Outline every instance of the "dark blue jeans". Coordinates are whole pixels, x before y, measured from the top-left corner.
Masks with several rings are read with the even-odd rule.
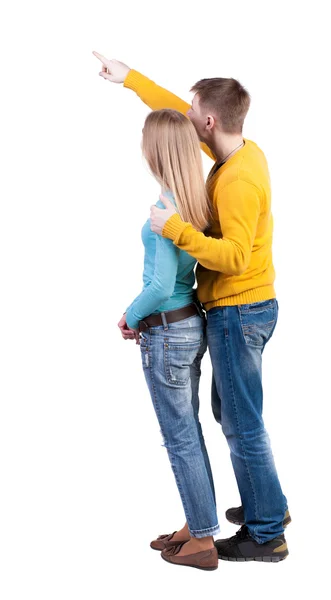
[[[252,537],[259,543],[264,543],[283,533],[283,518],[288,505],[280,485],[275,466],[268,435],[265,429],[262,414],[263,401],[262,378],[262,353],[275,328],[278,315],[278,304],[276,299],[256,303],[235,306],[215,307],[207,312],[207,339],[213,370],[212,395],[212,405],[215,418],[221,425],[229,446],[231,458],[243,506],[246,524]]]

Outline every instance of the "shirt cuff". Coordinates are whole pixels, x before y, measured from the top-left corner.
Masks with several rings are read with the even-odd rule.
[[[182,221],[179,215],[176,213],[171,216],[166,222],[163,228],[162,232],[162,236],[166,238],[170,239],[177,242],[181,234],[184,230],[189,224]]]
[[[129,328],[132,329],[138,329],[139,327],[139,319],[138,321],[131,316],[130,312],[128,312],[126,316],[126,322]]]

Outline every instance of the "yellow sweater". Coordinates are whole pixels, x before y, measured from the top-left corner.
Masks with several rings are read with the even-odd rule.
[[[173,240],[174,244],[197,259],[198,263],[197,271],[198,297],[207,310],[217,306],[235,305],[258,302],[275,297],[274,281],[275,275],[272,259],[272,243],[273,221],[271,211],[271,194],[268,167],[264,154],[254,142],[245,139],[245,145],[213,175],[214,167],[210,171],[206,185],[213,207],[213,222],[207,232],[203,233],[197,231],[188,223],[183,222],[178,214],[173,215],[166,223],[162,233],[163,237]],[[156,84],[136,71],[130,70],[123,85],[133,90],[151,109],[171,108],[186,114],[190,106],[176,96]],[[205,144],[201,144],[202,149],[215,161],[212,152]]]

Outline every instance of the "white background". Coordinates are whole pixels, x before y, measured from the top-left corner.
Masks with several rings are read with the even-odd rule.
[[[287,598],[309,594],[324,598],[329,557],[329,387],[330,325],[329,176],[330,104],[326,2],[126,2],[11,2],[1,15],[1,297],[0,542],[1,600],[54,599],[165,598],[170,596],[252,598]],[[99,78],[100,65],[91,50],[121,60],[190,102],[189,88],[201,77],[232,76],[239,79],[253,95],[244,135],[258,143],[267,155],[272,179],[275,226],[274,249],[277,294],[280,307],[278,327],[264,355],[265,417],[280,477],[294,521],[286,532],[290,555],[282,564],[221,563],[213,573],[170,566],[148,547],[154,537],[181,527],[185,519],[141,369],[139,347],[122,339],[116,325],[125,308],[140,291],[143,253],[139,232],[160,192],[141,159],[140,141],[143,122],[149,110],[132,91]],[[222,537],[234,534],[237,528],[225,521],[224,510],[240,503],[226,443],[210,409],[210,360],[206,354],[201,385],[201,417],[214,473]],[[204,163],[206,175],[212,163],[206,156]]]

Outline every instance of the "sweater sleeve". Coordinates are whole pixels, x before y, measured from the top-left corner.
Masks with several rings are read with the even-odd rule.
[[[197,231],[188,223],[183,222],[177,214],[173,215],[165,224],[162,232],[163,236],[173,240],[174,244],[194,257],[201,265],[210,270],[221,272],[228,275],[240,275],[246,270],[250,262],[260,211],[260,198],[258,190],[254,185],[242,180],[236,180],[224,188],[216,189],[216,205],[222,232],[222,238],[218,239],[207,236]]]
[[[126,316],[127,325],[132,329],[137,329],[140,320],[156,311],[162,304],[172,296],[175,287],[178,264],[179,251],[173,243],[173,242],[158,235],[156,237],[156,249],[154,271],[153,278],[149,286],[147,286],[133,302],[128,309]]]
[[[168,108],[176,110],[180,112],[186,116],[187,112],[191,106],[172,93],[161,87],[145,76],[132,69],[129,72],[124,82],[124,86],[134,91],[140,98],[143,102],[153,110]],[[212,160],[216,160],[216,158],[206,144],[201,143],[201,148]]]
[[[126,314],[129,310],[135,303],[136,301],[139,297],[139,296],[128,306],[123,314]]]

